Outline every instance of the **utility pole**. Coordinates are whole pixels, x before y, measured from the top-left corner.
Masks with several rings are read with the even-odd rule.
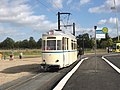
[[[118,40],[119,42],[119,33],[118,26],[118,22],[117,9],[116,4],[115,0],[114,0],[114,4],[116,17],[116,26],[117,32]]]
[[[118,23],[119,23],[117,13],[118,13],[117,10],[116,4],[115,0],[112,2],[114,2],[114,6],[110,8],[114,10],[115,10],[116,20],[116,27],[118,40],[119,42],[119,33],[118,26],[119,28]]]
[[[96,32],[97,26],[94,26],[95,34],[95,72],[97,72],[97,60],[96,51],[97,47],[96,38]]]
[[[62,13],[58,12],[58,31],[61,31],[60,26],[60,15],[62,14],[66,14],[70,15],[72,13]]]
[[[58,30],[62,31],[60,29],[60,12],[58,12]]]
[[[75,23],[73,23],[73,34],[75,37]]]

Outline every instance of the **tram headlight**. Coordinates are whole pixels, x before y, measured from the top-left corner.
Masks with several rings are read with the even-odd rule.
[[[59,60],[56,60],[56,62],[59,62]]]
[[[43,64],[46,64],[45,60],[43,60]]]
[[[45,60],[42,61],[45,62]]]

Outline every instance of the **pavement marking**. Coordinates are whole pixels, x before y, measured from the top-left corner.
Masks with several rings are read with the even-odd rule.
[[[67,82],[68,80],[72,75],[78,68],[84,60],[89,59],[87,58],[83,58],[85,59],[81,59],[81,60],[69,73],[65,76],[64,77],[57,85],[53,90],[62,90],[62,89]]]
[[[106,58],[105,59],[103,55],[102,58],[104,61],[105,61],[114,69],[119,73],[120,73],[120,69],[108,60]],[[108,56],[107,54],[106,56]],[[110,56],[110,55],[109,54],[109,56]]]

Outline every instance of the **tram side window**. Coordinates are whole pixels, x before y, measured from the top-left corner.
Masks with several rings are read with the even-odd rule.
[[[68,49],[69,43],[68,44],[69,40],[69,39],[67,37],[67,51],[69,48]]]
[[[63,37],[62,40],[62,50],[68,50],[68,39],[65,37]]]
[[[61,50],[61,40],[57,40],[57,50]]]
[[[77,45],[75,41],[75,51],[77,49]]]
[[[56,50],[56,40],[47,40],[47,50]]]
[[[117,49],[119,49],[119,46],[117,46]]]
[[[113,44],[113,49],[116,49],[116,44]]]
[[[71,43],[72,41],[71,45],[72,51],[74,47],[72,40]]]

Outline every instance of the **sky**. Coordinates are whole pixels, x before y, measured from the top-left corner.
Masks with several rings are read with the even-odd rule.
[[[94,26],[95,26],[99,27],[96,29],[100,30],[104,27],[106,27],[108,28],[108,32],[110,37],[115,37],[117,36],[116,23],[116,16],[118,19],[118,30],[120,33],[120,2],[119,0],[115,0],[115,4],[114,5],[114,0],[0,0],[0,42],[4,41],[7,37],[9,37],[16,41],[27,39],[28,39],[33,36],[36,41],[41,38],[43,33],[47,32],[50,30],[57,29],[57,14],[58,12],[63,13],[72,13],[69,15],[61,15],[61,29],[64,30],[68,31],[72,33],[72,27],[64,27],[64,25],[72,25],[72,23],[75,23],[76,27],[76,36],[80,34],[87,33],[89,33],[93,38],[94,36]],[[111,7],[116,7],[113,9],[111,9]]]

